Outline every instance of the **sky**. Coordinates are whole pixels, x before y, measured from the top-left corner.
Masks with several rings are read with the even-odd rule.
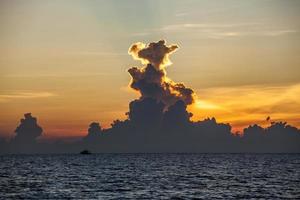
[[[109,127],[115,119],[125,119],[128,108],[128,103],[140,95],[128,87],[130,79],[127,69],[133,66],[141,66],[140,62],[133,60],[127,52],[132,43],[139,42],[147,43],[164,39],[170,44],[177,44],[180,48],[169,57],[173,64],[166,69],[169,77],[193,89],[197,95],[197,101],[188,108],[194,114],[193,121],[202,120],[208,117],[215,117],[218,122],[230,123],[233,127],[233,131],[241,131],[250,124],[256,123],[266,127],[269,123],[266,119],[269,115],[272,121],[285,121],[299,128],[300,124],[300,14],[300,1],[252,0],[231,1],[161,0],[114,0],[110,1],[56,0],[30,0],[26,1],[2,0],[0,6],[0,136],[11,137],[24,113],[31,112],[38,120],[39,125],[44,128],[44,138],[60,138],[86,135],[89,124],[93,121],[99,121],[102,127]]]

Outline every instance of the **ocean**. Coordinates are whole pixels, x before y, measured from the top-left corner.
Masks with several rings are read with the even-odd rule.
[[[295,199],[300,198],[300,154],[95,154],[87,155],[64,154],[60,155],[0,155],[0,199],[7,199],[194,199],[247,199],[251,198],[278,199]]]

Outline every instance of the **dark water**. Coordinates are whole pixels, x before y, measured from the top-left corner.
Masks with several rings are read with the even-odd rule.
[[[171,198],[184,199],[196,198],[207,199],[223,198],[227,199],[248,198],[261,198],[274,199],[289,198],[293,199],[300,198],[300,154],[97,154],[93,155],[26,155],[0,156],[0,194],[3,199],[9,198],[14,199],[20,198],[31,199],[63,199],[67,198],[86,199],[167,199]]]

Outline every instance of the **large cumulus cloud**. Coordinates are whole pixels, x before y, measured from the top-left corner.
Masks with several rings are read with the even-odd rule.
[[[176,83],[167,77],[166,66],[171,64],[168,56],[178,49],[178,45],[166,45],[164,39],[147,45],[139,42],[132,45],[129,50],[129,54],[135,59],[140,60],[144,66],[140,67],[133,67],[128,70],[132,78],[130,85],[133,89],[140,92],[140,97],[130,102],[126,120],[115,120],[112,124],[111,128],[103,129],[98,122],[94,122],[89,125],[87,136],[81,141],[67,144],[62,142],[53,144],[36,146],[31,152],[74,152],[79,152],[83,149],[88,149],[94,152],[198,152],[216,152],[220,153],[231,152],[275,152],[279,153],[288,152],[300,152],[300,130],[283,122],[271,122],[270,126],[265,128],[258,125],[251,125],[244,129],[244,135],[240,136],[232,133],[231,124],[220,123],[214,118],[210,118],[195,122],[191,120],[192,114],[187,110],[187,106],[191,104],[195,101],[195,94],[192,89],[188,88],[182,83]],[[42,129],[37,123],[36,118],[27,113],[16,130],[16,135],[12,142],[14,150],[18,149],[22,152],[33,147],[36,140],[42,133]],[[30,144],[24,145],[24,149],[18,147],[23,144]],[[270,122],[270,117],[266,120]]]
[[[178,47],[177,45],[171,45],[167,46],[165,40],[159,40],[161,41],[151,43],[147,45],[143,43],[139,42],[132,45],[129,49],[129,54],[133,56],[134,59],[139,60],[146,65],[139,68],[137,67],[133,67],[128,70],[132,78],[130,85],[131,88],[140,92],[141,96],[141,99],[149,97],[160,101],[164,104],[166,108],[174,104],[179,100],[183,101],[187,105],[192,104],[194,101],[196,96],[193,90],[187,87],[182,83],[176,83],[167,77],[166,66],[171,65],[171,63],[169,59],[169,55],[176,51]]]

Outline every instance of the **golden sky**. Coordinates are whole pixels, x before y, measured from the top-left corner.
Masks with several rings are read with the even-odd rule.
[[[44,137],[67,137],[85,135],[90,122],[99,121],[102,126],[109,127],[111,122],[116,119],[125,119],[129,101],[139,97],[137,93],[128,88],[130,77],[126,70],[133,66],[140,66],[139,62],[132,59],[126,52],[132,43],[140,41],[145,43],[166,39],[169,44],[178,44],[180,49],[169,57],[174,64],[166,68],[168,76],[177,82],[183,82],[197,93],[198,101],[188,109],[194,113],[193,120],[201,120],[207,117],[215,117],[218,122],[232,123],[234,131],[240,131],[249,124],[257,123],[264,126],[270,123],[265,120],[269,115],[273,121],[285,121],[300,128],[300,21],[299,17],[300,1],[270,1],[266,0],[216,1],[177,0],[173,1],[156,0],[134,1],[88,1],[78,0],[46,1],[32,0],[25,1],[9,0],[2,0],[0,6],[0,136],[11,136],[21,117],[27,112],[32,112],[44,130]]]

